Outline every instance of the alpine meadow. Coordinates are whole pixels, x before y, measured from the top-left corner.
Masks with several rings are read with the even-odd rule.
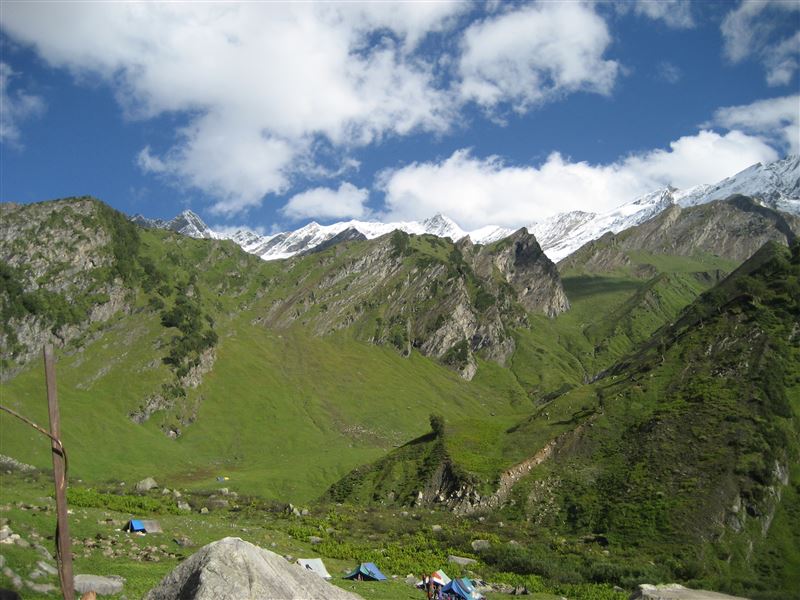
[[[0,599],[288,600],[499,600],[523,594],[537,600],[800,600],[800,69],[798,4],[782,0],[582,2],[78,3],[41,4],[2,0],[0,18]]]

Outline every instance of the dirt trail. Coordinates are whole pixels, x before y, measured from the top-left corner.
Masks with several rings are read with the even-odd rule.
[[[580,433],[585,425],[585,423],[575,429],[564,432],[549,442],[532,456],[506,470],[501,474],[497,490],[490,496],[483,497],[478,503],[460,507],[455,511],[460,514],[470,514],[488,509],[496,508],[502,505],[508,498],[514,486],[521,479],[530,473],[532,469],[551,457],[556,448],[569,436],[573,436]]]

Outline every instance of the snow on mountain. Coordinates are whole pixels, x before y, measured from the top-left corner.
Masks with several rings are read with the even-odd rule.
[[[765,165],[758,163],[715,184],[703,184],[683,191],[669,187],[649,193],[604,213],[596,213],[577,211],[562,213],[533,223],[526,228],[533,234],[548,257],[557,262],[587,243],[609,232],[617,233],[649,220],[674,203],[686,207],[705,203],[735,194],[742,194],[759,198],[764,205],[775,209],[800,215],[800,156],[789,156],[784,159]],[[384,223],[376,221],[367,222],[354,220],[325,225],[312,222],[296,230],[267,236],[243,230],[230,234],[217,232],[208,227],[193,211],[187,210],[169,221],[148,219],[137,214],[131,220],[142,226],[166,229],[197,238],[231,239],[246,251],[267,260],[283,259],[309,251],[348,230],[360,233],[369,240],[397,230],[416,235],[427,234],[458,240],[467,236],[476,244],[492,243],[510,235],[515,230],[491,225],[467,232],[446,216],[440,213],[422,221]],[[343,236],[352,240],[354,234]]]
[[[646,221],[658,214],[669,206],[675,203],[673,196],[674,188],[666,188],[645,195],[633,201],[601,214],[576,211],[557,215],[530,225],[527,229],[534,235],[547,256],[556,263],[585,244],[609,232],[617,233]]]
[[[734,194],[741,194],[759,198],[764,205],[782,211],[800,215],[800,156],[789,156],[784,159],[765,165],[758,163],[715,184],[702,184],[682,191],[670,187],[650,193],[607,212],[598,214],[581,212],[564,213],[531,224],[528,228],[550,259],[556,262],[566,257],[586,243],[600,237],[608,232],[617,233],[651,219],[672,204],[688,207],[726,198]]]
[[[681,206],[691,206],[726,197],[735,194],[741,194],[760,198],[763,204],[772,208],[800,216],[800,156],[796,155],[765,165],[758,163],[713,185],[701,185],[679,192],[675,196],[676,202]]]
[[[484,245],[496,242],[512,234],[516,230],[497,226],[489,225],[470,232],[469,233],[470,240],[475,244],[480,244]]]
[[[131,221],[143,227],[169,230],[184,235],[195,238],[218,239],[226,237],[215,232],[205,224],[197,214],[190,210],[185,210],[169,221],[158,219],[150,219],[138,214],[131,217]]]

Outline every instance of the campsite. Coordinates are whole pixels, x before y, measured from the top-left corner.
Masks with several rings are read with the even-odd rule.
[[[442,525],[445,531],[497,540],[498,524],[474,519],[457,519],[440,511],[398,512],[340,506],[308,507],[305,516],[288,511],[286,505],[242,497],[227,507],[199,511],[208,507],[213,490],[182,488],[182,498],[192,505],[192,511],[174,511],[174,502],[157,490],[137,493],[119,493],[121,481],[102,489],[82,487],[77,483],[70,489],[70,521],[75,573],[125,579],[123,590],[106,598],[139,598],[155,586],[165,575],[204,545],[228,536],[238,536],[310,570],[337,587],[356,593],[366,600],[425,600],[426,594],[417,585],[423,573],[437,573],[440,581],[464,576],[489,580],[494,588],[481,594],[488,600],[507,598],[509,593],[526,586],[535,600],[556,600],[560,596],[547,592],[540,578],[494,573],[478,564],[463,567],[448,561],[447,548],[450,544],[433,525]],[[0,546],[7,569],[44,590],[47,579],[30,577],[46,550],[52,563],[52,538],[55,521],[54,503],[47,497],[50,481],[45,474],[0,473],[0,484],[16,499],[0,508],[0,515],[27,545],[13,543]],[[575,598],[618,600],[626,598],[605,585],[564,585],[563,592],[572,591]],[[384,580],[357,580],[344,578],[361,569],[385,576]],[[53,599],[52,592],[39,592],[26,586],[23,597],[27,600]],[[393,533],[375,541],[376,530],[392,527]],[[323,539],[318,543],[309,542],[311,537]]]

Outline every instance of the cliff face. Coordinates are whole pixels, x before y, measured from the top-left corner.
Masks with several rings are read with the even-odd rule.
[[[4,361],[3,377],[8,378],[16,371],[12,363],[22,364],[38,354],[45,343],[62,346],[84,334],[92,324],[106,321],[116,314],[130,309],[130,295],[125,280],[125,270],[120,258],[129,244],[134,249],[137,242],[135,228],[122,218],[116,220],[111,210],[89,197],[66,200],[28,205],[0,204],[0,264],[4,284],[0,293],[3,315],[3,325],[0,331],[0,359]]]
[[[509,329],[526,323],[526,311],[555,316],[569,307],[556,267],[544,254],[532,236],[521,230],[510,238],[493,245],[476,247],[466,240],[457,244],[432,236],[410,236],[399,231],[371,241],[340,244],[314,255],[289,261],[282,277],[297,282],[290,294],[274,299],[267,312],[255,321],[264,325],[281,328],[301,323],[320,335],[351,327],[362,338],[375,343],[392,345],[407,356],[414,347],[425,355],[438,358],[470,380],[477,370],[476,353],[503,365],[514,352],[514,342]]]

